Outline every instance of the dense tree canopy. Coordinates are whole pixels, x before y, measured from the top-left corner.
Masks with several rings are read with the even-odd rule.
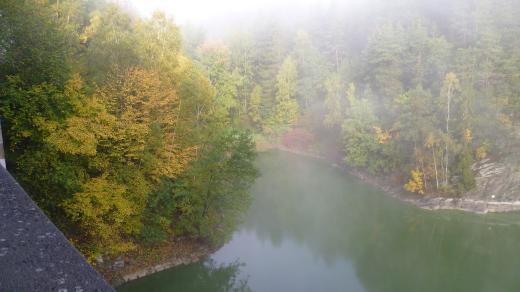
[[[305,149],[335,148],[348,166],[368,171],[375,175],[391,175],[409,192],[459,195],[475,187],[474,163],[488,158],[517,164],[520,141],[520,7],[515,0],[484,0],[438,1],[443,10],[432,9],[430,0],[372,1],[380,9],[367,10],[338,3],[328,9],[302,15],[300,22],[289,25],[277,19],[254,21],[245,30],[236,29],[218,39],[206,39],[204,33],[190,26],[181,31],[169,17],[159,12],[143,20],[111,1],[95,0],[5,0],[0,2],[0,111],[6,144],[8,167],[34,199],[90,259],[100,255],[116,255],[183,234],[219,243],[226,239],[251,201],[247,191],[255,179],[253,138],[274,145],[290,138],[316,144]]]
[[[250,86],[248,95],[249,115],[245,124],[256,130],[259,136],[275,142],[293,127],[304,127],[323,137],[316,143],[330,145],[332,141],[344,141],[335,149],[342,149],[345,162],[350,166],[368,170],[377,175],[392,174],[413,192],[452,195],[466,192],[475,186],[472,164],[486,158],[519,161],[513,151],[520,141],[518,135],[519,73],[518,41],[520,34],[520,8],[514,0],[440,1],[437,5],[443,9],[433,7],[430,0],[375,1],[371,9],[338,3],[310,15],[302,13],[298,24],[284,25],[284,21],[252,22],[249,32],[232,33],[223,40],[230,49],[232,62],[228,70],[242,72],[246,63],[254,74],[241,73]]]
[[[113,256],[183,234],[194,236],[215,243],[225,240],[245,209],[249,206],[250,198],[247,191],[256,176],[254,166],[254,144],[248,131],[233,128],[230,119],[236,117],[238,76],[229,72],[229,51],[207,46],[201,49],[205,66],[196,65],[181,52],[181,38],[179,28],[161,12],[148,19],[140,19],[116,5],[101,1],[66,0],[62,1],[1,1],[0,6],[0,20],[2,27],[0,38],[0,110],[6,138],[8,166],[23,186],[89,259],[102,255]]]

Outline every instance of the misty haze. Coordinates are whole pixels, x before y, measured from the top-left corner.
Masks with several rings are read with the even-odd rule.
[[[57,264],[42,261],[46,254],[77,249],[80,266],[91,269],[98,290],[129,292],[147,291],[422,291],[520,291],[520,148],[520,2],[516,0],[348,0],[344,1],[292,0],[217,1],[117,0],[0,0],[0,211],[0,291],[90,291],[92,279],[82,279],[68,259],[53,256],[60,266],[70,264],[72,270],[53,274]],[[65,246],[54,246],[46,238],[55,237],[36,229],[37,246],[20,239],[20,233],[32,233],[26,206],[12,208],[14,184],[30,197],[67,239]],[[16,272],[27,280],[17,280]]]

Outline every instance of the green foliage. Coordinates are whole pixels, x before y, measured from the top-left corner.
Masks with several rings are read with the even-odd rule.
[[[69,96],[52,84],[44,83],[27,87],[18,76],[8,77],[6,82],[2,84],[2,115],[5,120],[5,127],[10,144],[10,149],[12,152],[27,148],[27,144],[37,145],[43,141],[47,133],[45,131],[44,126],[47,121],[63,122],[66,117],[71,114],[73,108]]]
[[[255,128],[259,128],[261,124],[262,120],[261,112],[262,96],[262,88],[258,85],[256,85],[251,93],[250,103],[249,108],[249,114],[251,121],[255,127]]]
[[[344,118],[344,104],[342,92],[342,86],[340,76],[337,74],[333,74],[329,76],[325,82],[326,94],[324,103],[327,110],[325,117],[323,122],[325,126],[330,127],[337,126],[341,124]],[[354,94],[354,87],[352,84],[349,89],[347,94],[352,95]]]
[[[20,183],[89,259],[102,255],[115,256],[133,249],[142,243],[153,243],[166,240],[174,233],[173,226],[189,225],[200,226],[189,235],[217,238],[228,236],[230,229],[220,230],[216,226],[231,226],[250,203],[247,190],[254,178],[252,166],[254,146],[248,134],[230,132],[220,138],[207,138],[227,131],[229,120],[237,114],[237,97],[242,78],[238,72],[229,73],[229,53],[224,49],[208,50],[205,60],[210,79],[180,52],[181,45],[179,28],[161,12],[146,20],[141,20],[115,5],[100,1],[89,3],[77,0],[52,3],[45,1],[5,1],[0,4],[0,24],[7,29],[0,31],[0,107],[9,165]],[[202,200],[196,190],[207,185],[213,189],[218,202]],[[199,209],[207,205],[207,214],[199,215],[191,222],[183,215],[186,208]],[[218,178],[208,181],[203,165],[220,174]],[[217,156],[230,154],[229,159],[222,163],[212,162]],[[181,190],[179,185],[188,185],[187,193]]]
[[[81,167],[80,160],[64,156],[50,146],[46,145],[38,149],[25,151],[21,154],[16,156],[16,165],[14,170],[17,180],[45,212],[53,218],[58,226],[66,229],[71,228],[70,223],[65,217],[63,209],[60,204],[74,193],[80,191],[82,182],[87,176],[85,169]]]
[[[57,218],[61,218],[63,214],[59,204],[80,188],[82,178],[86,176],[85,170],[78,166],[79,161],[75,158],[61,154],[52,144],[48,143],[48,137],[53,133],[48,124],[63,123],[73,112],[76,98],[71,91],[63,91],[51,84],[45,83],[29,86],[22,82],[18,76],[7,77],[7,81],[1,84],[1,115],[3,119],[3,129],[7,144],[6,156],[9,161],[16,161],[16,164],[12,164],[14,173],[18,180],[40,205],[45,211]]]
[[[295,61],[297,65],[298,71],[297,99],[298,99],[300,107],[306,109],[317,103],[324,90],[324,82],[326,69],[324,60],[318,49],[315,45],[310,35],[305,31],[298,31],[296,34],[294,49]]]
[[[80,37],[80,42],[88,47],[84,55],[86,76],[95,83],[103,83],[103,79],[117,67],[124,70],[137,65],[139,60],[138,49],[135,45],[137,41],[136,37],[134,20],[115,5],[107,5],[104,9],[96,10],[91,14],[88,26],[84,28]]]
[[[135,32],[138,43],[137,51],[137,55],[145,67],[162,73],[163,77],[171,79],[178,65],[178,61],[181,47],[181,38],[179,29],[174,23],[172,19],[167,17],[163,12],[155,12],[150,19],[139,21],[136,25]]]
[[[456,175],[458,175],[459,179],[457,185],[457,189],[459,193],[463,193],[472,189],[476,186],[475,176],[472,169],[473,159],[471,154],[468,150],[464,150],[461,154],[459,154],[457,165],[456,167],[457,171]]]
[[[277,88],[274,107],[266,119],[264,126],[264,132],[269,135],[278,135],[289,127],[293,125],[297,122],[299,115],[299,106],[295,98],[297,82],[297,72],[296,65],[292,58],[289,56],[284,61],[281,66],[277,76]]]
[[[167,241],[172,233],[171,230],[171,226],[173,218],[173,215],[177,208],[175,192],[174,193],[175,185],[171,180],[163,180],[160,187],[156,192],[152,193],[148,196],[148,200],[146,210],[144,214],[144,221],[145,223],[141,232],[141,237],[144,242],[148,244]]]
[[[401,67],[402,57],[402,53],[404,48],[403,28],[396,24],[386,23],[378,28],[370,37],[365,52],[367,62],[366,71],[367,69],[366,77],[369,84],[382,98],[391,98],[399,95],[402,91],[403,86],[401,80],[403,72]]]
[[[271,21],[266,24],[261,24],[254,36],[253,42],[255,49],[255,55],[253,56],[254,64],[254,80],[263,88],[263,97],[265,109],[264,115],[268,114],[271,109],[275,94],[276,94],[276,81],[277,73],[284,58],[287,47],[283,43],[283,37],[281,29],[279,25]]]
[[[220,43],[204,43],[199,49],[199,53],[202,65],[207,73],[209,79],[216,90],[216,94],[215,98],[216,102],[215,113],[219,118],[226,122],[234,117],[231,115],[238,110],[239,104],[237,98],[239,78],[235,72],[228,71],[230,64],[229,49],[224,45]]]
[[[406,179],[414,169],[407,188],[416,192],[465,192],[475,187],[472,159],[502,159],[517,152],[520,115],[520,43],[519,6],[509,0],[499,0],[500,5],[491,5],[488,0],[445,2],[445,13],[434,16],[426,13],[430,0],[404,0],[405,6],[382,2],[382,10],[356,15],[356,8],[318,13],[293,29],[271,21],[255,25],[255,30],[239,32],[221,41],[204,40],[203,33],[184,31],[186,42],[182,43],[180,29],[161,12],[142,20],[110,2],[72,0],[60,1],[0,1],[0,111],[6,145],[8,165],[20,183],[88,257],[100,254],[115,255],[129,250],[142,243],[158,243],[181,233],[207,239],[215,243],[225,240],[250,202],[247,190],[257,174],[253,167],[254,147],[251,136],[244,128],[252,129],[257,137],[274,141],[297,124],[314,133],[323,149],[342,148],[346,164],[375,172],[389,172]],[[182,47],[195,61],[183,55]]]
[[[346,117],[342,126],[342,134],[344,143],[345,161],[348,164],[356,167],[367,168],[373,173],[380,172],[389,171],[395,164],[394,142],[390,139],[390,136],[379,127],[379,122],[374,114],[372,106],[368,100],[355,98],[355,87],[350,85],[347,98],[349,105],[346,111]]]
[[[67,30],[61,29],[60,23],[56,21],[54,8],[49,4],[43,5],[41,1],[33,0],[27,1],[8,0],[0,2],[0,24],[2,28],[0,34],[0,82],[5,82],[6,77],[17,74],[19,78],[27,87],[45,82],[56,85],[65,82],[68,78],[72,67],[70,61],[75,50],[74,43],[74,36]]]
[[[201,151],[199,159],[195,161],[186,174],[178,183],[174,191],[177,200],[178,218],[174,223],[177,231],[183,233],[194,233],[215,243],[219,243],[228,239],[243,213],[249,206],[251,199],[248,190],[257,176],[257,172],[253,164],[255,158],[254,143],[250,133],[237,130],[227,130],[213,133]]]

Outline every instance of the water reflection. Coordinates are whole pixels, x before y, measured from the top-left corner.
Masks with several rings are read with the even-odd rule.
[[[236,233],[230,243],[213,255],[209,265],[191,266],[172,270],[168,283],[170,290],[151,289],[146,285],[148,291],[171,291],[183,281],[196,288],[175,288],[180,291],[229,291],[242,286],[255,291],[452,291],[520,291],[520,256],[516,253],[520,238],[519,214],[477,215],[457,212],[425,211],[384,196],[380,191],[345,175],[323,163],[296,156],[274,152],[260,156],[258,163],[262,173],[253,190],[255,200],[241,230]],[[245,264],[235,264],[221,272],[212,271],[217,264],[231,264],[237,258]],[[147,283],[156,284],[153,279]]]
[[[479,215],[441,211],[425,211],[384,196],[376,189],[344,175],[322,163],[296,157],[290,158],[280,153],[271,153],[269,157],[264,157],[260,162],[263,173],[255,188],[256,201],[249,215],[245,228],[252,231],[262,240],[269,240],[276,246],[282,240],[295,242],[304,247],[315,256],[330,264],[340,261],[352,262],[357,276],[366,291],[520,291],[520,256],[515,252],[520,241],[519,214]],[[269,191],[261,190],[269,185]],[[339,284],[336,290],[342,290]]]
[[[223,292],[227,291],[240,292],[250,292],[251,290],[248,286],[247,277],[240,276],[240,268],[246,264],[236,261],[226,264],[218,263],[210,258],[202,262],[184,266],[180,269],[172,269],[160,272],[139,280],[128,283],[118,288],[118,291],[152,291],[156,292],[177,291],[193,292],[204,291],[212,291]]]

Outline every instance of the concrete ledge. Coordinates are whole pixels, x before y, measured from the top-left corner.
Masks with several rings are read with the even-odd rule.
[[[62,292],[115,291],[86,261],[82,255],[75,249],[65,237],[37,206],[6,170],[0,166],[0,291],[53,291]]]

